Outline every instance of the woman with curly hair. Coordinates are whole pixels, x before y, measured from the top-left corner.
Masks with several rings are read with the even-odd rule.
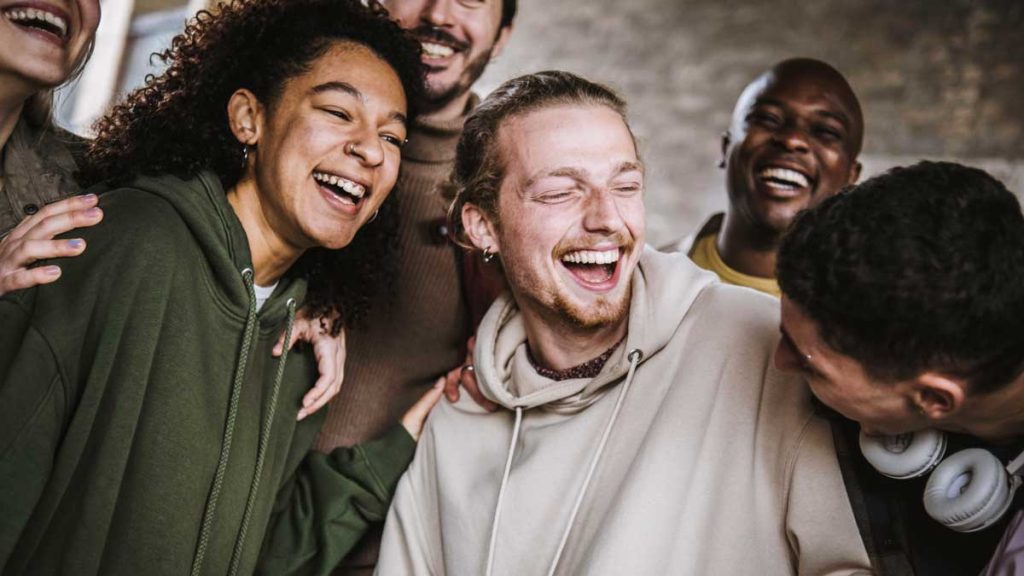
[[[410,461],[423,419],[441,392],[437,385],[403,419],[403,425],[374,442],[325,454],[308,453],[324,412],[297,422],[301,399],[315,376],[315,361],[306,350],[285,351],[277,361],[269,355],[280,332],[290,332],[298,305],[314,316],[334,319],[327,328],[334,333],[360,317],[387,256],[386,197],[395,182],[409,109],[422,82],[417,46],[377,8],[352,0],[234,0],[196,18],[163,56],[171,65],[102,119],[82,172],[105,211],[104,222],[83,232],[91,250],[65,264],[62,281],[22,291],[0,299],[0,562],[4,574],[328,574],[372,522],[382,520],[398,477]]]

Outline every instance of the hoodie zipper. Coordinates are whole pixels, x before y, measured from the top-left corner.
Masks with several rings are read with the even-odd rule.
[[[555,554],[548,571],[548,576],[553,576],[557,568],[579,511],[609,438],[634,377],[636,369],[643,356],[643,351],[634,348],[628,354],[630,365],[624,384],[620,390],[611,414],[592,458],[582,485],[578,493]],[[504,498],[522,422],[523,407],[516,407],[513,431],[497,501],[493,520],[485,576],[492,576],[498,529]]]

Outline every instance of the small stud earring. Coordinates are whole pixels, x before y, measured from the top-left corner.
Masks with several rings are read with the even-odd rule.
[[[486,247],[483,251],[483,255],[482,258],[485,263],[489,263],[493,261],[495,254],[491,252],[490,247]]]

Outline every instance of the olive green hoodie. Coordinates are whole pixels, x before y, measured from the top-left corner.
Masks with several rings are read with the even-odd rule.
[[[5,296],[0,302],[0,565],[3,574],[49,575],[325,573],[351,548],[371,521],[382,519],[397,479],[411,457],[414,441],[400,428],[377,442],[328,454],[307,454],[325,413],[296,422],[298,406],[317,375],[310,353],[297,349],[281,359],[271,357],[272,346],[291,321],[306,292],[304,280],[282,278],[274,294],[257,314],[252,287],[251,259],[246,236],[216,177],[205,172],[189,182],[172,177],[141,178],[124,188],[101,191],[105,222],[81,232],[89,244],[83,256],[62,262],[63,276],[57,283]]]

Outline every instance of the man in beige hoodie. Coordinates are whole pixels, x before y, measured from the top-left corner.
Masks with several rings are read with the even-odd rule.
[[[380,574],[524,575],[573,574],[853,574],[871,570],[844,491],[827,424],[814,416],[807,387],[770,366],[779,323],[776,300],[722,284],[680,255],[664,255],[645,248],[644,169],[625,118],[624,102],[606,88],[564,72],[545,72],[510,80],[486,99],[467,120],[453,171],[453,230],[463,242],[503,269],[511,290],[493,305],[479,328],[473,368],[484,396],[506,409],[488,413],[468,398],[438,407],[427,424],[414,462],[401,482],[387,523],[378,568]]]

